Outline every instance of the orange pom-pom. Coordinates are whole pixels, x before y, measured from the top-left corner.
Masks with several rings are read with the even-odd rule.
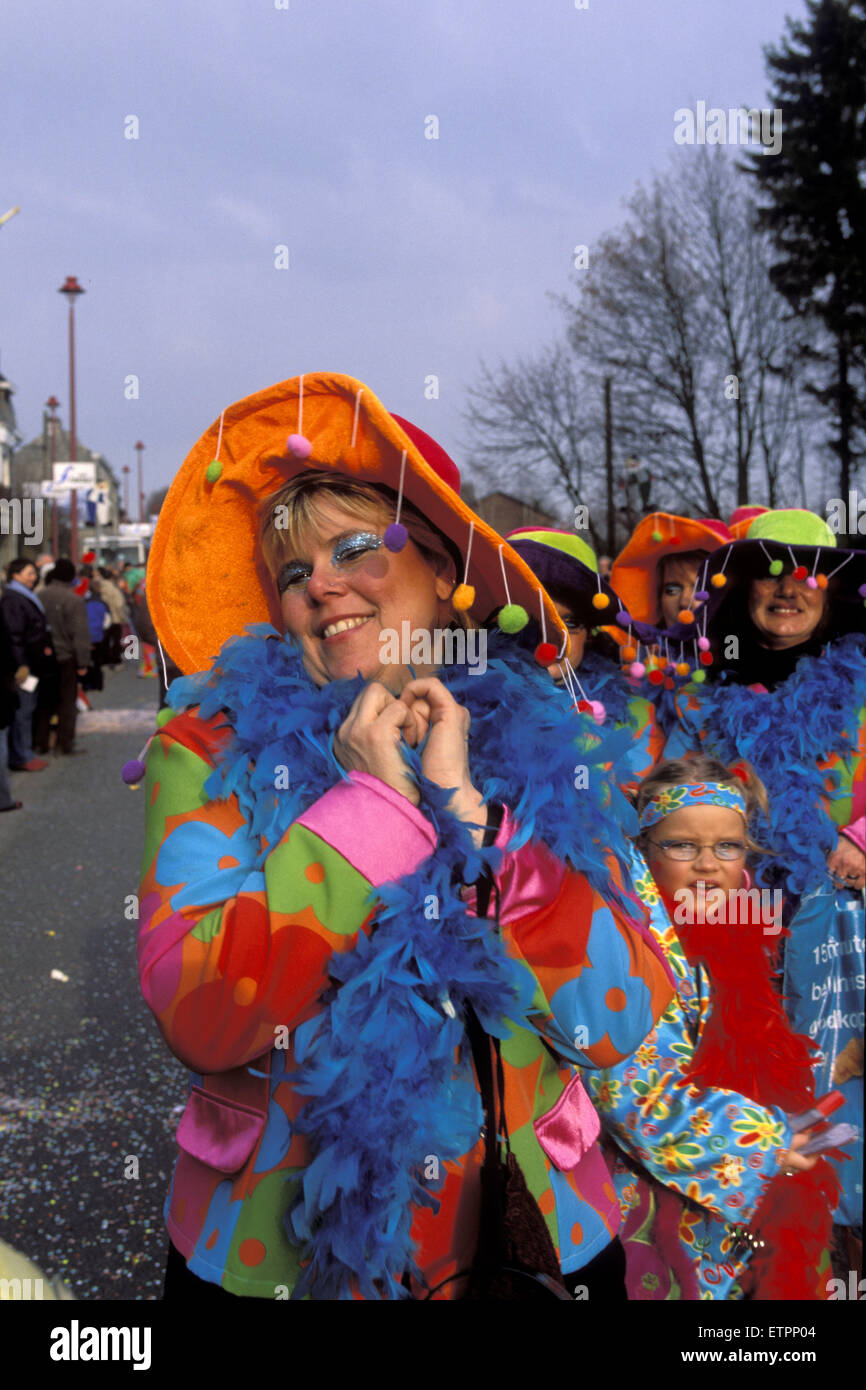
[[[828,578],[825,574],[821,573],[816,576],[817,580],[817,585],[819,589],[824,590],[828,587]]]
[[[675,668],[676,674],[682,677],[685,677],[689,675],[691,670],[689,663],[685,662],[678,662]]]
[[[683,608],[678,612],[677,616],[679,623],[689,624],[695,622],[695,616],[692,610]]]
[[[459,611],[465,611],[469,609],[475,601],[476,594],[473,586],[461,583],[456,588],[452,596],[452,604],[455,609]]]
[[[712,576],[710,582],[713,587],[719,588],[724,587],[727,582],[726,575],[719,573]]]
[[[609,606],[610,602],[609,596],[601,592],[599,592],[593,595],[592,602],[593,607],[597,609],[603,609]]]
[[[637,656],[637,651],[635,647],[630,645],[627,645],[622,648],[621,653],[622,660],[625,662],[631,662],[635,660]]]

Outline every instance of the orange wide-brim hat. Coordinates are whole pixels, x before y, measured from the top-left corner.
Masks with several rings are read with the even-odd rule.
[[[652,513],[641,521],[611,568],[611,585],[632,617],[643,623],[658,624],[660,617],[658,598],[658,564],[665,557],[697,550],[711,553],[731,540],[730,532],[723,522],[713,519],[698,520],[665,513]]]
[[[437,443],[415,426],[394,417],[369,388],[348,375],[315,373],[280,382],[229,406],[195,444],[174,479],[160,512],[147,564],[147,599],[156,632],[175,664],[185,673],[209,668],[225,642],[252,624],[267,623],[284,632],[276,585],[267,568],[259,544],[262,503],[298,474],[312,468],[389,489],[410,502],[452,543],[464,561],[464,574],[458,574],[462,605],[482,625],[498,612],[501,627],[515,632],[528,618],[538,624],[543,637],[560,649],[568,634],[551,600],[522,558],[460,498],[458,469]]]

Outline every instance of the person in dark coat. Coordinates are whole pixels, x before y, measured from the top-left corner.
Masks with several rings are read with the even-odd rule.
[[[11,769],[35,772],[44,770],[49,764],[35,755],[33,745],[33,718],[37,705],[37,686],[27,690],[24,683],[40,680],[51,658],[51,647],[44,607],[41,598],[33,593],[39,576],[35,564],[26,557],[18,557],[8,564],[6,583],[1,602],[6,626],[10,635],[16,666],[19,672],[19,704],[9,729],[9,765]]]
[[[12,797],[8,782],[6,767],[7,757],[7,730],[13,719],[19,703],[18,687],[15,677],[17,667],[11,638],[3,616],[2,604],[0,607],[0,812],[21,809],[22,803]]]
[[[60,673],[57,752],[67,755],[83,751],[75,748],[74,743],[77,712],[76,702],[78,678],[86,673],[91,661],[91,638],[85,602],[72,588],[76,569],[70,559],[61,556],[48,577],[42,598],[50,625]]]

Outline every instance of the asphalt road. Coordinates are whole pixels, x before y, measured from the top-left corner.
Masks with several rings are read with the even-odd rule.
[[[47,1276],[60,1276],[78,1300],[156,1299],[161,1292],[167,1242],[161,1214],[175,1153],[173,1136],[186,1095],[185,1071],[167,1049],[139,992],[136,967],[137,921],[126,916],[126,896],[137,893],[143,837],[144,792],[127,789],[119,776],[123,763],[137,755],[154,726],[159,684],[127,668],[107,673],[105,691],[91,693],[93,713],[82,718],[78,741],[84,756],[52,759],[50,768],[38,773],[10,773],[10,786],[25,809],[0,816],[0,1238],[38,1263]]]

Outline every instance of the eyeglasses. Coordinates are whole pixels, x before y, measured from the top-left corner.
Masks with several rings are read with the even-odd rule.
[[[346,534],[335,541],[331,558],[331,564],[334,569],[343,572],[350,570],[370,554],[381,548],[383,544],[383,538],[375,533],[358,531]],[[282,566],[277,576],[277,590],[282,595],[285,591],[304,592],[313,573],[313,567],[309,563],[298,560],[291,560]]]
[[[659,842],[650,838],[649,842],[661,850],[664,857],[676,861],[684,862],[695,860],[703,848],[709,848],[716,859],[723,861],[732,861],[745,857],[747,850],[747,845],[743,841],[725,840],[708,845],[690,841],[667,840]]]

